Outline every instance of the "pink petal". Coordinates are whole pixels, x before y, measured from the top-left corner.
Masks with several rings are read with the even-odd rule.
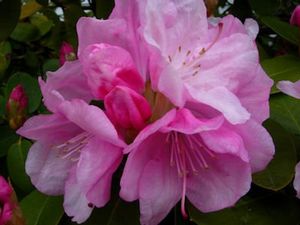
[[[290,24],[298,26],[300,26],[300,6],[298,5],[294,10],[291,16],[290,20]]]
[[[294,188],[297,192],[297,197],[300,198],[300,164],[299,162],[296,166],[295,171],[295,178],[293,183],[294,187]]]
[[[65,182],[68,176],[69,171],[74,162],[64,159],[60,156],[60,152],[56,151],[55,149],[51,148],[51,144],[47,144],[39,142],[36,142],[30,149],[27,158],[25,168],[26,166],[26,172],[30,177],[32,182],[38,190],[44,193],[51,195],[60,195],[64,193],[64,188]]]
[[[241,197],[249,191],[251,182],[251,170],[249,164],[240,159],[240,158],[233,155],[225,154],[217,154],[215,158],[206,158],[209,168],[207,169],[200,170],[198,174],[188,179],[187,196],[190,202],[202,212],[209,212],[219,210],[228,207],[233,206],[238,200]]]
[[[86,146],[82,150],[76,171],[77,177],[77,182],[83,192],[88,194],[86,196],[89,201],[98,207],[104,206],[108,201],[110,197],[110,188],[112,175],[118,167],[122,159],[122,149],[111,144],[107,142],[96,138],[92,138]]]
[[[218,87],[205,91],[204,91],[189,87],[189,91],[194,99],[200,102],[208,105],[214,108],[223,113],[224,117],[233,124],[237,124],[246,122],[250,117],[250,115],[246,109],[242,106],[237,96],[236,96],[231,92],[225,88],[223,87]]]
[[[69,120],[89,133],[94,135],[101,139],[101,140],[105,140],[116,145],[120,146],[124,146],[124,144],[118,137],[118,135],[114,127],[101,109],[93,105],[89,105],[85,102],[78,99],[70,101],[66,101],[61,104],[59,109],[61,113],[65,115],[68,120]]]
[[[124,128],[133,128],[137,130],[140,130],[146,126],[146,121],[150,118],[151,114],[151,108],[149,104],[145,98],[129,88],[120,86],[117,86],[106,96],[104,102],[106,111],[108,116],[115,125]]]
[[[84,100],[84,101],[88,102],[92,99],[92,95],[88,87],[86,79],[82,72],[81,66],[78,60],[70,62],[66,62],[60,69],[55,72],[47,72],[47,81],[43,82],[40,78],[40,85],[43,96],[44,103],[49,110],[56,113],[58,105],[64,100],[70,100],[75,98],[79,98]]]
[[[140,200],[141,224],[148,225],[157,225],[170,211],[176,204],[179,200],[181,196],[182,189],[181,184],[182,182],[178,176],[177,171],[169,165],[169,155],[167,151],[165,151],[163,144],[155,146],[159,149],[159,154],[152,160],[146,164],[139,182],[139,198]]]
[[[99,99],[103,99],[112,89],[118,85],[126,86],[134,90],[139,93],[143,92],[144,86],[144,82],[141,76],[138,72],[135,66],[130,54],[126,50],[119,47],[106,44],[93,44],[95,45],[90,45],[85,48],[80,56],[80,60],[82,63],[84,72],[87,77],[88,83],[95,97]]]
[[[79,127],[69,121],[63,116],[59,114],[54,114],[50,115],[40,115],[34,116],[28,119],[22,127],[17,130],[17,133],[22,136],[31,139],[45,142],[49,143],[54,144],[60,143],[65,141],[76,135],[82,131]]]
[[[244,25],[247,32],[250,38],[251,38],[254,42],[259,32],[259,27],[257,23],[254,19],[249,18],[248,17],[245,21]]]
[[[249,163],[249,159],[247,150],[246,150],[244,145],[243,140],[237,133],[233,132],[230,128],[225,128],[227,127],[223,126],[217,130],[206,131],[201,133],[201,137],[202,137],[205,144],[212,152],[223,154],[231,154],[237,156],[238,156],[244,161]]]
[[[280,90],[284,93],[298,99],[300,99],[300,80],[294,83],[293,83],[290,81],[282,81],[278,82],[277,87]]]
[[[272,138],[265,128],[254,120],[251,119],[244,124],[239,125],[231,128],[235,130],[241,137],[243,139],[244,145],[249,155],[250,163],[253,172],[257,172],[264,169],[271,160],[275,152],[274,144]]]
[[[89,206],[89,203],[86,197],[84,191],[83,193],[78,183],[76,177],[75,169],[72,169],[70,173],[67,181],[66,182],[64,200],[64,207],[65,211],[68,216],[73,217],[72,220],[73,222],[82,223],[87,220],[91,213],[93,209],[93,206]]]

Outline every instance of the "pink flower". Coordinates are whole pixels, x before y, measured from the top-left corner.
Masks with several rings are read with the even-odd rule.
[[[291,16],[290,20],[290,24],[300,27],[300,6],[298,5],[294,10]]]
[[[10,221],[13,215],[13,211],[15,207],[11,199],[13,191],[12,189],[5,179],[1,176],[0,177],[0,224],[3,225]]]
[[[76,55],[72,46],[72,45],[66,42],[63,42],[60,48],[60,52],[59,59],[60,65],[62,65],[67,61],[72,61],[76,59]]]
[[[295,189],[297,193],[297,197],[300,198],[300,164],[299,162],[296,166],[295,171],[295,178],[293,184]]]
[[[26,118],[28,102],[28,98],[23,87],[19,84],[12,90],[6,105],[7,114],[10,127],[13,129],[16,129],[20,127],[25,122]]]
[[[294,83],[293,83],[290,81],[281,81],[277,83],[277,88],[284,93],[293,97],[296,98],[300,99],[300,80]]]
[[[56,113],[51,115],[39,115],[31,118],[16,132],[29,139],[36,140],[35,144],[31,148],[26,163],[26,171],[30,177],[33,184],[42,192],[51,195],[59,195],[64,194],[64,207],[67,214],[73,217],[73,221],[80,223],[86,220],[89,216],[94,206],[101,207],[105,205],[109,200],[112,175],[119,165],[122,159],[122,149],[125,145],[119,138],[115,129],[109,120],[101,110],[97,107],[88,105],[83,100],[63,101],[57,108]]]

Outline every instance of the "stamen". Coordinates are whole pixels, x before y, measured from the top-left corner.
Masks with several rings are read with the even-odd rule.
[[[181,51],[182,47],[180,45],[178,48],[179,54]]]
[[[171,64],[172,60],[171,56],[168,56],[168,59]]]
[[[218,30],[219,28],[218,33],[213,41],[205,50],[206,53],[218,40],[219,39],[223,29],[223,23],[219,23],[218,26]]]

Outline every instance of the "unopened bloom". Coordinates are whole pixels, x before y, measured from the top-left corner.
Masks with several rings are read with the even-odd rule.
[[[26,119],[28,102],[28,98],[23,87],[19,84],[14,88],[12,90],[9,97],[6,107],[8,118],[9,124],[12,129],[15,129],[19,128],[23,124]]]
[[[290,24],[300,27],[300,6],[298,5],[294,10],[291,16],[290,20]]]
[[[21,135],[36,141],[34,145],[30,149],[26,163],[26,171],[30,177],[33,184],[42,192],[51,195],[59,195],[64,194],[64,207],[67,214],[73,217],[73,221],[80,223],[86,220],[89,216],[94,206],[101,207],[107,203],[110,197],[110,188],[112,175],[117,168],[122,159],[122,149],[125,145],[119,138],[115,129],[107,117],[99,108],[89,105],[81,100],[75,99],[71,101],[65,101],[58,105],[55,113],[51,115],[40,115],[30,118],[17,132]]]
[[[72,45],[66,42],[63,42],[60,48],[59,57],[59,61],[61,66],[62,65],[67,61],[72,61],[76,59],[76,55],[72,46]]]
[[[3,225],[10,221],[13,215],[14,208],[15,208],[14,204],[11,199],[12,197],[13,191],[12,189],[5,179],[1,176],[0,177],[0,224]]]

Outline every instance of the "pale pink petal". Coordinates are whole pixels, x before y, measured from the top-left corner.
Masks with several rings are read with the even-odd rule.
[[[112,89],[118,85],[126,86],[134,90],[139,93],[143,92],[144,86],[144,82],[141,76],[138,72],[135,66],[131,56],[128,51],[119,47],[106,44],[94,44],[86,47],[80,56],[80,60],[83,66],[83,70],[87,78],[90,87],[94,95],[98,99],[103,99]]]
[[[78,184],[76,177],[75,169],[72,169],[70,173],[66,182],[64,200],[64,208],[67,215],[71,217],[73,222],[82,223],[87,220],[91,213],[93,209],[93,206],[88,203],[90,203],[87,199],[84,192],[82,192],[81,188]]]
[[[151,160],[158,154],[158,150],[162,150],[158,147],[164,143],[165,139],[164,135],[158,134],[157,133],[153,134],[150,133],[149,136],[150,137],[146,136],[148,132],[143,135],[146,139],[142,142],[129,154],[123,173],[120,184],[121,186],[120,195],[124,200],[129,201],[133,201],[139,198],[139,187],[140,179],[142,175],[145,165]]]
[[[298,99],[300,99],[300,80],[294,83],[290,81],[282,81],[278,82],[277,87],[280,90],[284,93]]]
[[[243,139],[244,145],[248,153],[252,170],[252,172],[257,172],[263,170],[272,159],[275,152],[274,144],[272,138],[265,128],[254,120],[251,119],[244,124],[238,125],[231,128],[231,129],[236,131],[241,137]]]
[[[28,119],[22,127],[17,130],[17,133],[22,136],[30,139],[37,140],[49,143],[54,144],[60,143],[65,141],[76,135],[82,131],[79,127],[67,120],[63,115],[57,114],[50,115],[40,115],[34,116]]]
[[[112,175],[118,167],[122,159],[123,154],[121,148],[102,140],[96,138],[92,138],[87,145],[83,148],[81,152],[80,157],[76,170],[77,182],[83,192],[88,194],[86,196],[89,201],[98,207],[102,207],[106,204],[110,197],[110,188]]]
[[[169,161],[169,155],[164,146],[163,142],[155,147],[160,150],[156,157],[152,160],[146,164],[139,182],[139,194],[141,219],[141,224],[146,225],[157,225],[170,211],[176,204],[180,200],[182,189],[182,181],[179,177],[176,170],[170,166]]]
[[[224,117],[233,124],[237,124],[246,122],[250,117],[250,115],[248,111],[242,106],[237,96],[236,96],[231,92],[225,88],[223,87],[218,87],[210,89],[206,91],[201,90],[201,91],[197,89],[189,87],[189,92],[195,100],[208,105],[214,108],[223,113]]]
[[[297,193],[297,197],[300,198],[300,164],[299,162],[296,166],[295,171],[295,178],[293,184],[294,185],[294,189],[295,189]]]
[[[239,156],[243,161],[248,162],[249,162],[248,152],[245,148],[242,137],[240,136],[229,128],[223,126],[217,130],[206,131],[201,133],[201,136],[206,146],[212,151],[216,153],[225,154],[231,154],[237,156]]]
[[[232,206],[244,195],[249,191],[251,183],[251,170],[249,164],[234,155],[226,154],[217,154],[215,158],[207,158],[208,169],[201,169],[198,174],[188,179],[187,196],[190,202],[202,212],[209,212],[218,210]]]
[[[30,177],[32,182],[38,190],[49,195],[60,195],[64,193],[64,188],[65,182],[68,177],[70,168],[75,164],[70,160],[64,159],[60,156],[60,152],[56,150],[48,143],[37,142],[32,145],[28,154],[25,167],[26,168],[26,172]]]
[[[99,108],[93,105],[89,105],[84,101],[77,99],[70,101],[66,101],[61,104],[59,110],[69,120],[83,129],[89,133],[94,135],[102,140],[105,140],[116,145],[120,146],[124,146],[124,144],[118,137],[118,135],[114,127],[103,111]]]
[[[244,23],[245,28],[250,38],[254,41],[256,38],[259,32],[259,27],[257,23],[254,19],[248,18],[247,18]]]
[[[133,90],[127,87],[117,86],[106,96],[104,101],[106,112],[108,116],[115,125],[124,128],[128,129],[129,128],[133,128],[137,130],[140,130],[146,126],[146,121],[150,118],[151,114],[151,107],[147,101],[144,97]]]
[[[44,83],[40,78],[40,85],[43,96],[44,103],[49,110],[56,113],[58,105],[64,100],[70,100],[75,98],[79,98],[87,102],[89,102],[92,98],[92,93],[88,87],[86,79],[82,72],[82,69],[79,61],[78,60],[70,62],[67,62],[58,70],[54,72],[47,72],[47,79]]]
[[[160,50],[163,56],[168,57],[168,55],[172,55],[178,48],[180,46],[184,49],[195,46],[196,42],[202,41],[207,30],[207,22],[206,9],[203,1],[195,0],[177,0],[173,1],[169,0],[168,1],[156,0],[147,0],[145,8],[145,15],[141,22],[144,28],[144,36],[147,42]]]

